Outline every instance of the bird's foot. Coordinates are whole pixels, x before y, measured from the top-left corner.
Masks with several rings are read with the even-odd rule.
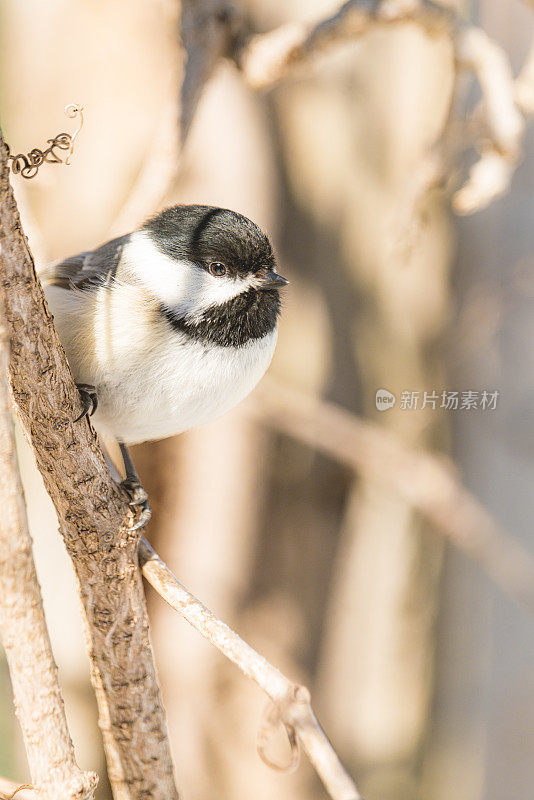
[[[77,422],[84,418],[87,415],[92,416],[98,407],[98,400],[95,386],[87,384],[76,384],[81,398],[83,409],[81,413],[74,421]]]
[[[139,510],[139,515],[137,519],[129,529],[133,531],[143,528],[147,525],[151,518],[151,510],[148,501],[148,496],[137,477],[130,476],[121,481],[121,485],[126,491],[130,498],[129,505],[134,509]]]

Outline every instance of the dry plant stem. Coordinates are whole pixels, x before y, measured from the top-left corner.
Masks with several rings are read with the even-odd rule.
[[[303,65],[313,56],[345,41],[354,39],[379,26],[410,22],[415,22],[423,26],[429,33],[441,33],[449,29],[453,16],[450,11],[436,4],[422,0],[348,0],[335,14],[313,26],[302,23],[284,25],[268,33],[255,36],[236,54],[235,59],[249,85],[253,88],[269,88],[287,76],[288,72],[298,66]]]
[[[484,105],[475,112],[473,120],[483,124],[482,134],[476,137],[481,156],[471,169],[467,182],[453,197],[453,209],[460,214],[469,214],[484,208],[507,191],[514,171],[520,160],[525,124],[521,111],[529,114],[534,105],[533,101],[531,56],[516,86],[506,53],[480,29],[473,26],[463,26],[450,8],[421,0],[348,0],[334,15],[311,27],[305,24],[286,24],[268,33],[252,37],[234,57],[251,88],[269,88],[284,79],[294,69],[307,63],[319,53],[350,39],[354,39],[380,26],[410,22],[420,25],[430,34],[447,33],[454,42],[458,69],[472,70],[481,86]]]
[[[371,30],[381,26],[410,22],[420,25],[430,34],[447,33],[454,42],[458,69],[473,71],[480,85],[483,96],[483,107],[476,110],[474,117],[484,126],[483,135],[476,138],[482,155],[471,169],[467,182],[453,197],[453,209],[460,214],[469,214],[484,208],[508,190],[513,173],[520,159],[525,123],[520,109],[527,111],[532,107],[532,69],[528,63],[516,88],[507,54],[480,29],[473,26],[463,26],[450,8],[421,0],[348,0],[335,14],[312,27],[297,23],[284,25],[268,33],[252,37],[234,57],[251,88],[265,89],[277,84],[296,68],[306,64],[319,53],[348,40],[353,40]]]
[[[332,16],[315,25],[284,25],[271,32],[250,38],[245,45],[242,17],[236,6],[226,0],[184,0],[181,12],[181,36],[185,59],[184,74],[180,96],[180,117],[178,125],[174,99],[164,109],[146,159],[133,186],[109,232],[113,236],[134,228],[164,203],[178,176],[182,150],[190,130],[202,91],[222,57],[231,57],[242,72],[244,79],[252,89],[268,88],[286,77],[294,66],[307,64],[315,55],[349,39],[356,38],[379,24],[387,25],[402,22],[417,21],[430,32],[440,32],[447,29],[452,18],[450,12],[432,3],[407,0],[390,0],[381,4],[375,0],[350,0]]]
[[[484,508],[463,486],[447,460],[424,452],[417,452],[405,447],[399,439],[379,426],[361,419],[337,406],[281,385],[271,379],[264,379],[248,404],[249,411],[264,424],[300,440],[345,464],[370,480],[385,485],[423,514],[441,534],[479,563],[500,588],[530,613],[534,615],[534,559],[521,544],[501,529]]]
[[[28,528],[24,498],[17,462],[8,384],[9,344],[5,326],[0,316],[0,495],[2,499],[2,523],[0,529],[0,632],[9,667],[16,711],[22,730],[32,780],[43,800],[92,800],[98,777],[94,772],[83,773],[76,763],[50,641],[32,551],[32,544]]]
[[[10,186],[5,145],[0,137],[0,219],[1,273],[7,326],[11,341],[10,379],[13,396],[47,490],[55,506],[61,532],[77,576],[84,611],[92,678],[98,702],[110,779],[116,800],[175,800],[178,796],[174,781],[165,722],[149,639],[145,600],[137,560],[138,535],[130,532],[127,525],[132,521],[126,497],[110,477],[94,433],[88,421],[73,422],[81,410],[80,400],[36,275]]]
[[[245,642],[231,629],[214,615],[182,585],[146,541],[142,539],[139,548],[139,556],[144,576],[168,604],[178,611],[187,621],[265,692],[276,708],[280,719],[285,725],[294,730],[302,746],[333,800],[360,800],[360,796],[353,782],[346,772],[316,718],[311,707],[308,689],[291,682],[277,669]]]
[[[269,89],[298,69],[306,67],[319,54],[380,27],[409,23],[419,24],[430,35],[448,34],[454,43],[458,69],[474,71],[483,93],[484,105],[474,113],[473,124],[484,132],[475,138],[482,155],[471,169],[467,182],[453,195],[453,209],[460,214],[469,214],[482,209],[507,191],[514,171],[520,159],[525,123],[520,112],[529,113],[532,106],[532,69],[526,67],[515,87],[506,53],[479,28],[461,25],[451,8],[425,0],[348,0],[336,13],[314,25],[294,23],[283,25],[268,33],[245,38],[239,13],[232,4],[223,0],[204,0],[200,3],[187,0],[182,7],[182,38],[185,54],[185,69],[181,92],[181,117],[177,136],[173,101],[164,112],[148,156],[132,189],[110,231],[113,236],[138,225],[165,201],[178,175],[180,154],[190,129],[203,88],[221,57],[231,56],[241,71],[246,82],[252,89]]]

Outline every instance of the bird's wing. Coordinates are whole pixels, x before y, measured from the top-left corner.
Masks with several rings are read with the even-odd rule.
[[[50,265],[38,274],[44,286],[58,286],[65,289],[82,289],[102,284],[115,275],[117,269],[120,262],[123,250],[129,238],[128,234],[107,242],[93,251],[86,251]]]

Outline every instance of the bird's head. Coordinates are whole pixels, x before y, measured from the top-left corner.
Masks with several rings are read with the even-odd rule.
[[[290,282],[277,273],[275,258],[268,238],[257,225],[243,215],[227,209],[198,205],[182,205],[169,208],[151,219],[132,237],[129,260],[143,282],[164,305],[191,321],[198,319],[208,311],[245,298],[253,298],[255,302],[278,301],[278,289]]]

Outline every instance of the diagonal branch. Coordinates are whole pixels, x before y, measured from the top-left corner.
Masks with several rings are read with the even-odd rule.
[[[50,642],[34,560],[16,454],[8,385],[9,343],[5,326],[0,319],[0,494],[2,498],[2,523],[0,530],[0,631],[9,667],[17,714],[22,730],[32,780],[43,800],[55,800],[59,797],[69,800],[92,800],[98,777],[94,772],[83,773],[76,763]]]
[[[310,697],[307,689],[290,681],[277,669],[245,642],[230,628],[215,616],[182,585],[146,541],[142,539],[139,548],[139,556],[144,576],[169,605],[179,612],[186,620],[267,694],[276,712],[271,723],[282,722],[285,726],[291,741],[295,735],[302,746],[333,800],[362,800],[354,783],[346,772],[332,746],[317,720],[310,704]]]
[[[401,23],[417,22],[429,32],[435,34],[448,30],[454,16],[449,10],[426,0],[348,0],[332,15],[314,25],[303,23],[287,23],[267,33],[253,36],[236,53],[234,57],[248,84],[255,89],[264,89],[272,87],[298,67],[304,66],[316,55],[349,40],[353,40],[378,27]]]
[[[150,646],[145,600],[137,562],[138,535],[127,529],[132,516],[126,498],[110,476],[89,422],[72,423],[81,410],[79,397],[36,276],[9,181],[6,147],[0,136],[0,231],[2,288],[11,347],[10,377],[13,395],[48,492],[56,508],[61,533],[75,569],[83,605],[93,684],[97,697],[110,778],[116,800],[176,800],[178,793],[175,787],[163,709]]]
[[[263,423],[329,455],[370,480],[388,487],[422,513],[435,529],[479,564],[501,589],[530,613],[534,615],[534,558],[517,540],[501,529],[479,501],[465,489],[450,463],[443,457],[409,449],[393,434],[370,422],[362,420],[339,406],[315,398],[265,377],[248,404],[249,411]]]

